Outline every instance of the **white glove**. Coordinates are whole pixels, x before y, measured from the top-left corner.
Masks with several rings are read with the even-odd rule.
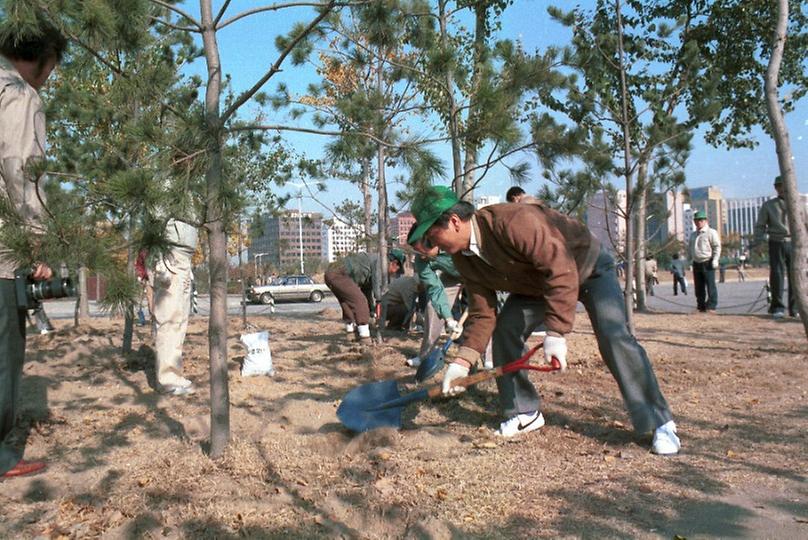
[[[463,330],[463,326],[454,319],[449,318],[445,322],[445,329],[451,340],[454,341],[460,338],[462,334]]]
[[[444,375],[442,386],[442,392],[444,396],[455,396],[465,391],[465,387],[461,386],[453,386],[451,381],[468,376],[469,372],[469,368],[457,363],[450,363]]]
[[[547,363],[552,363],[552,358],[556,358],[560,363],[562,372],[567,369],[566,357],[567,353],[567,346],[565,337],[547,335],[544,340],[543,347],[545,359]]]
[[[719,264],[718,261],[713,261],[712,264],[712,268],[715,269],[719,268]]]

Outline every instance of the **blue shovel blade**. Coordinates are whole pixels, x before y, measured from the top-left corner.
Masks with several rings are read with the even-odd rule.
[[[445,363],[445,355],[452,343],[450,339],[440,347],[433,348],[433,350],[423,359],[416,372],[415,378],[416,382],[421,383],[429,379],[441,370]]]
[[[358,433],[381,427],[393,427],[397,429],[401,427],[401,414],[403,407],[412,402],[428,398],[428,388],[423,390],[400,396],[397,383],[393,381],[382,381],[363,385],[352,390],[344,397],[337,411],[338,419],[349,429]]]
[[[401,424],[401,408],[388,408],[380,410],[372,410],[376,407],[400,396],[397,383],[393,381],[383,381],[366,384],[355,388],[346,394],[337,410],[337,415],[340,421],[350,430],[358,433],[381,427],[390,427],[399,428]]]

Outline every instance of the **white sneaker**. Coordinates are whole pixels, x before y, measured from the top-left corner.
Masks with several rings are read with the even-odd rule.
[[[539,429],[545,425],[545,421],[542,414],[538,411],[531,413],[519,414],[500,424],[500,428],[495,433],[500,436],[505,437],[512,437],[516,435],[530,432]]]
[[[679,452],[681,444],[676,432],[676,426],[673,421],[669,421],[656,429],[653,436],[652,453],[660,455],[674,455]]]
[[[773,312],[772,317],[775,319],[783,319],[785,316],[785,310],[777,310]]]
[[[192,382],[185,378],[179,378],[176,383],[170,384],[158,384],[158,390],[160,393],[177,396],[190,395],[195,394],[195,388]]]
[[[420,357],[418,356],[414,356],[416,357],[409,358],[405,361],[406,365],[415,368],[419,367],[422,361]]]

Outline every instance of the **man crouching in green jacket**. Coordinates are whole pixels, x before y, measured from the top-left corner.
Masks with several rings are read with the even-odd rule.
[[[546,361],[554,357],[566,368],[567,345],[564,335],[572,331],[577,301],[582,301],[589,315],[602,357],[617,381],[636,433],[654,432],[652,452],[669,456],[678,453],[680,445],[670,410],[660,390],[647,354],[628,330],[622,292],[619,286],[612,257],[600,248],[599,242],[582,223],[549,208],[539,201],[523,204],[496,204],[475,211],[471,204],[459,200],[452,190],[437,185],[418,195],[411,206],[419,227],[409,238],[413,242],[422,238],[451,254],[469,294],[469,316],[464,329],[464,343],[450,363],[443,380],[443,394],[452,396],[464,390],[451,384],[454,379],[468,375],[469,368],[478,362],[492,333],[494,362],[498,367],[523,355],[525,342],[535,328],[544,322],[547,332],[543,348]],[[507,437],[536,430],[544,425],[539,396],[524,370],[496,379],[505,419],[497,433]],[[498,317],[495,310],[497,289],[511,293]]]

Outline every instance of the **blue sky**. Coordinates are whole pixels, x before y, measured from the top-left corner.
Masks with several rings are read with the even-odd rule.
[[[687,186],[718,185],[725,197],[748,197],[773,194],[772,180],[778,173],[777,158],[773,141],[761,129],[753,133],[759,144],[754,150],[729,150],[707,146],[699,132],[694,138],[694,148],[686,168]],[[295,8],[273,13],[262,13],[236,22],[219,33],[219,42],[224,73],[231,74],[234,90],[247,89],[261,76],[276,57],[274,38],[290,29],[293,22],[310,21],[311,11],[307,8]],[[568,9],[573,3],[544,0],[517,0],[503,14],[501,37],[521,40],[527,50],[565,44],[569,37],[568,31],[550,19],[546,12],[548,5],[561,5]],[[808,99],[803,99],[787,117],[800,192],[808,192]],[[281,75],[264,89],[271,92],[279,81],[284,81],[292,87],[303,89],[307,83],[316,79],[313,70],[296,68],[289,65]],[[511,182],[505,169],[501,167],[489,172],[476,194],[504,195]],[[285,134],[291,145],[299,151],[304,151],[313,157],[319,157],[320,148],[328,141],[322,136]],[[358,192],[343,182],[331,182],[327,193],[317,197],[329,204],[335,204],[346,198],[358,199]],[[265,3],[247,0],[233,0],[225,18]],[[541,184],[540,171],[535,166],[532,175],[535,179],[522,186],[530,193],[536,192]],[[311,199],[303,199],[304,210],[319,211],[324,210]],[[198,14],[199,2],[186,2],[184,8],[194,15]],[[434,149],[443,157],[448,170],[450,166],[447,143],[445,148]],[[200,62],[191,69],[198,74],[204,72],[204,63]],[[214,11],[218,10],[222,1],[214,1]],[[248,104],[246,112],[258,110]],[[585,1],[579,3],[585,7],[594,3]],[[281,120],[273,117],[274,124]]]

